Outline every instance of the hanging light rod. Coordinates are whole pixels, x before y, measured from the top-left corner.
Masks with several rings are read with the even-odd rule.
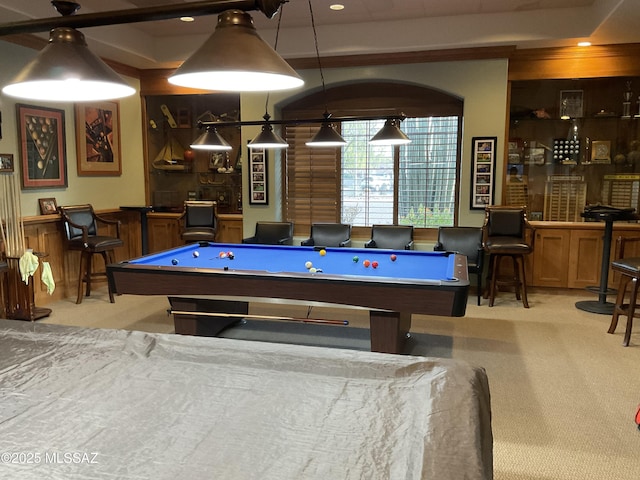
[[[232,9],[244,11],[258,10],[271,19],[278,11],[281,5],[288,2],[288,0],[211,0],[204,1],[131,9],[56,17],[41,19],[37,19],[0,24],[0,36],[29,33],[45,32],[58,27],[82,28],[172,19],[184,16],[202,16],[216,14]]]
[[[408,117],[403,113],[398,114],[374,116],[356,116],[330,117],[330,122],[357,121],[386,120],[396,120],[401,122]],[[199,121],[197,125],[200,128],[206,128],[207,126],[224,127],[260,126],[268,122],[264,120],[252,120],[248,121]],[[327,117],[322,118],[304,119],[278,120],[269,120],[268,123],[272,125],[291,125],[314,124],[321,124],[327,121]]]

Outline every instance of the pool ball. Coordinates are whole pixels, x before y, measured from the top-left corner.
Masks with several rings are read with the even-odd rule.
[[[309,269],[309,272],[313,274],[316,273],[317,269],[312,267],[312,268]]]
[[[371,264],[369,260],[364,260],[363,264],[365,268],[368,268],[370,265]]]
[[[227,257],[227,253],[223,252],[220,252],[219,254],[219,258],[221,258],[222,259]]]
[[[305,267],[308,269],[311,269],[313,266],[312,262],[308,261],[305,263]]]
[[[353,260],[354,263],[358,263],[359,259],[359,257],[358,256],[354,256],[352,260]]]
[[[319,255],[321,256],[325,256],[327,252],[325,251],[327,250],[322,249],[319,251]]]
[[[171,260],[171,262],[173,265],[177,265],[179,263],[177,259],[176,260],[175,258]]]
[[[195,258],[199,257],[199,253],[198,251],[194,251],[193,253],[193,257]]]
[[[371,266],[375,269],[377,268],[379,264],[378,263],[377,261],[373,261],[371,264]]]
[[[227,253],[227,257],[232,260],[234,259],[234,253],[230,251],[228,252]]]
[[[395,254],[391,254],[390,256],[390,260],[393,262],[396,261],[397,257]]]

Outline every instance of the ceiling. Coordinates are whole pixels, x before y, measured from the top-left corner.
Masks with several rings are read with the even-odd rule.
[[[321,56],[351,55],[513,45],[519,48],[532,48],[556,46],[573,46],[580,40],[588,40],[595,44],[640,43],[640,0],[311,0]],[[177,66],[202,44],[215,28],[216,15],[196,17],[195,22],[185,23],[177,19],[81,29],[91,49],[103,57],[138,68],[171,68]],[[290,0],[272,20],[260,12],[251,12],[258,32],[268,43],[273,44],[280,14],[281,21],[277,50],[284,58],[315,57],[315,49],[309,9],[309,0]],[[0,23],[27,20],[59,17],[48,0],[0,0]],[[170,4],[191,3],[195,0],[77,0],[82,5],[77,15]],[[340,11],[330,10],[328,5],[339,2],[346,7]],[[48,33],[37,34],[45,39]]]

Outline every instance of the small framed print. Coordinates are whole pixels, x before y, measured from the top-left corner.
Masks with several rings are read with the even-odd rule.
[[[611,162],[611,141],[593,141],[591,145],[591,163],[610,164]]]
[[[265,149],[255,149],[249,148],[249,166],[248,170],[249,192],[249,204],[268,205],[267,160],[267,153]]]
[[[77,158],[77,171],[79,176],[120,176],[122,172],[120,140],[119,103],[115,101],[101,101],[103,102],[81,103],[76,104],[75,111]]]
[[[559,109],[560,113],[560,119],[582,118],[584,114],[583,95],[583,90],[562,90],[560,93],[560,105]]]
[[[42,215],[57,214],[57,204],[55,198],[39,198],[40,211]]]
[[[494,200],[495,180],[496,147],[497,143],[497,137],[474,137],[472,140],[472,171],[470,205],[470,209],[483,209],[488,205],[493,205]]]
[[[0,173],[7,173],[14,172],[14,163],[13,154],[0,154]]]

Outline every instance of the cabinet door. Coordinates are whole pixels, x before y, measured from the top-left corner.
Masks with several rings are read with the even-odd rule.
[[[149,240],[149,253],[157,252],[180,246],[182,243],[180,238],[179,225],[176,218],[149,218],[148,222]]]
[[[556,287],[566,287],[568,276],[568,270],[570,231],[558,229],[537,229],[535,235],[532,284],[533,286]]]
[[[600,281],[600,275],[602,256],[603,237],[604,229],[598,229],[596,230],[575,230],[571,232],[571,248],[569,254],[569,274],[567,287],[572,288],[585,288],[588,286],[598,286]]]
[[[243,223],[242,218],[236,219],[220,218],[220,221],[216,238],[217,242],[224,243],[242,243],[243,235]]]

